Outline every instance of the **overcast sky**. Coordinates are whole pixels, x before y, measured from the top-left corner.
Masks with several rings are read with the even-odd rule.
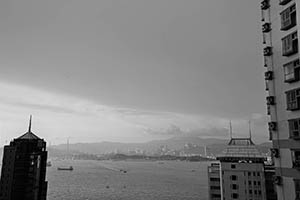
[[[248,133],[247,120],[253,119],[253,131],[256,139],[267,139],[267,132],[265,124],[265,99],[262,60],[260,5],[258,0],[83,0],[1,0],[0,8],[0,144],[27,131],[28,116],[33,113],[33,131],[38,135],[53,143],[63,143],[69,136],[73,142],[84,141],[90,142],[108,140],[112,141],[135,142],[166,138],[175,135],[194,133],[223,137],[227,135],[228,121],[232,119],[236,135],[244,135]]]

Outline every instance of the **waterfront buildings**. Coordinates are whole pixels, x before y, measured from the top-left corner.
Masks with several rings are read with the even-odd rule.
[[[261,5],[262,17],[263,53],[265,72],[266,89],[268,94],[266,98],[267,108],[267,113],[270,117],[269,124],[269,136],[273,143],[272,155],[275,166],[276,176],[274,182],[276,186],[279,200],[300,200],[300,75],[299,46],[298,37],[300,17],[300,0],[262,0]]]
[[[250,138],[232,138],[223,153],[216,158],[221,162],[219,163],[213,163],[208,168],[209,192],[209,200],[227,200],[232,199],[255,200],[276,200],[273,184],[269,184],[270,179],[273,182],[274,169],[270,166],[266,166],[264,163],[265,159],[259,152]]]
[[[4,147],[2,167],[0,185],[0,200],[46,200],[47,186],[47,182],[45,181],[46,173],[46,165],[47,159],[46,142],[42,139],[41,139],[31,132],[31,117],[30,119],[28,132],[18,138],[14,139],[10,144]]]

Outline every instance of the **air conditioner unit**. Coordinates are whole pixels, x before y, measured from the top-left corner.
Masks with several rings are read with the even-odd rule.
[[[276,158],[280,157],[279,156],[279,149],[273,148],[271,150],[270,148],[272,156]]]
[[[292,0],[279,0],[279,5],[285,5]]]
[[[270,132],[271,131],[276,131],[277,129],[277,122],[269,122],[268,124]]]
[[[267,105],[267,115],[271,115],[271,109],[269,105]]]
[[[273,180],[274,184],[279,185],[283,184],[282,183],[282,177],[278,176],[274,176]]]
[[[271,24],[270,23],[266,23],[262,25],[262,32],[266,33],[271,31]]]
[[[272,131],[269,131],[269,140],[272,140],[273,138],[273,136],[272,133],[273,135]]]
[[[268,46],[264,48],[263,53],[264,56],[271,56],[272,54],[272,47],[270,46]]]
[[[267,98],[266,96],[267,104],[268,105],[275,105],[275,97],[273,96],[268,96]]]
[[[261,3],[261,9],[264,10],[268,9],[270,6],[269,0],[263,0]]]
[[[265,80],[272,80],[273,78],[273,72],[272,71],[268,71],[266,72],[265,73]]]

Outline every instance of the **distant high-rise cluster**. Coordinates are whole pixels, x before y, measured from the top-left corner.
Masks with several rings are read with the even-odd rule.
[[[2,166],[0,186],[0,200],[46,200],[47,194],[47,182],[45,181],[46,175],[46,167],[47,159],[46,142],[42,139],[41,139],[31,132],[31,120],[30,118],[29,128],[28,132],[18,138],[14,139],[10,144],[4,147],[3,159]]]
[[[276,200],[276,193],[272,184],[268,184],[273,182],[274,168],[271,166],[265,165],[265,159],[259,152],[250,138],[231,138],[231,139],[223,153],[216,158],[221,162],[219,163],[213,163],[208,168],[209,194],[209,199],[212,200],[234,199],[253,200]]]
[[[270,118],[269,123],[269,136],[273,143],[272,155],[275,167],[276,176],[274,180],[279,200],[295,200],[300,199],[300,72],[299,49],[298,35],[299,25],[298,27],[300,4],[300,0],[264,0],[261,2],[262,22],[263,48],[263,53],[265,72],[266,90],[268,94],[266,98],[267,112]]]

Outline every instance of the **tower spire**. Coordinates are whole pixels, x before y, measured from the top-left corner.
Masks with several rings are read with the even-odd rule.
[[[32,115],[30,115],[29,125],[28,132],[31,133],[31,125],[32,119]]]
[[[249,127],[249,138],[252,139],[251,125],[251,120],[248,121]]]
[[[232,127],[231,120],[229,121],[230,135],[230,139],[232,139]]]

